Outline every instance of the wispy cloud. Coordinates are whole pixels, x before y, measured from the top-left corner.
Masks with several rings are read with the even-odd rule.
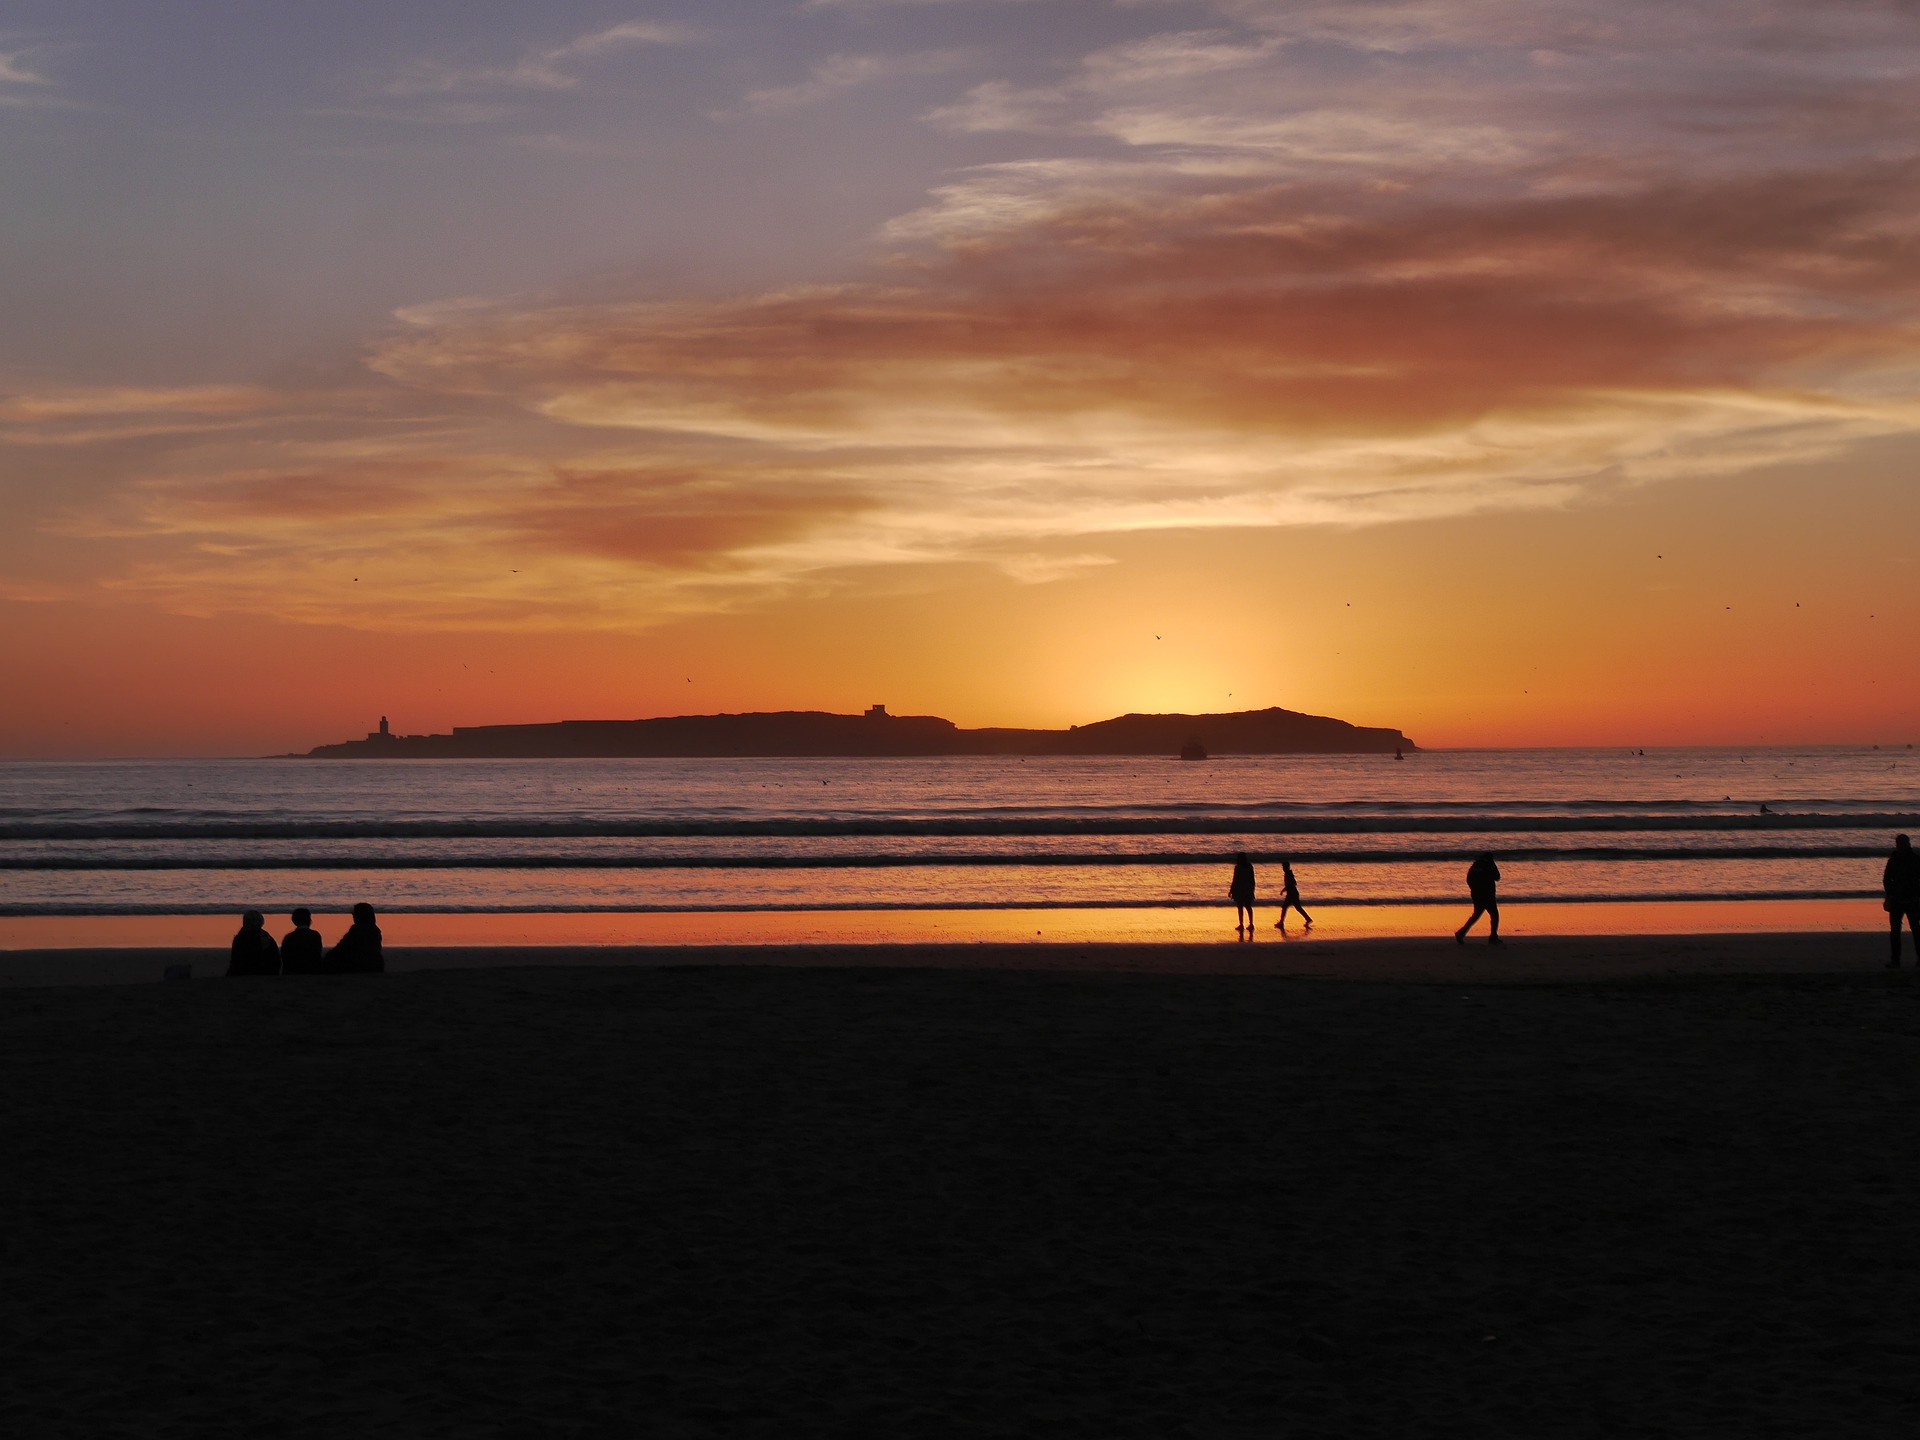
[[[966,58],[958,51],[926,51],[906,54],[837,54],[812,66],[806,79],[792,84],[751,91],[744,98],[745,108],[757,113],[781,112],[816,104],[861,86],[891,78],[932,74],[952,70]]]
[[[24,52],[16,51],[10,52],[0,51],[0,85],[36,87],[44,87],[51,83],[47,78],[28,68],[23,56]]]
[[[698,36],[687,26],[668,22],[630,21],[577,37],[561,45],[530,50],[502,64],[470,64],[437,59],[418,61],[387,80],[381,89],[394,98],[443,97],[489,91],[570,91],[583,85],[582,69],[596,59],[633,47],[686,44]]]
[[[59,93],[52,79],[36,67],[31,49],[15,48],[10,50],[0,49],[0,108],[58,110],[78,108],[73,100]]]
[[[183,435],[250,424],[268,416],[283,415],[299,404],[292,397],[251,386],[200,386],[192,387],[70,387],[0,393],[0,445],[78,445],[164,435]]]
[[[1042,0],[803,0],[800,9],[804,11],[876,11],[888,9],[910,9],[949,5],[968,5],[981,6],[1042,3]]]
[[[1089,103],[1104,101],[1119,93],[1188,82],[1197,77],[1247,69],[1272,56],[1282,42],[1268,37],[1240,37],[1218,30],[1167,33],[1096,50],[1082,59],[1074,70],[1054,85],[1018,87],[1004,81],[989,81],[973,88],[959,101],[930,110],[925,118],[942,128],[974,132],[1003,131],[1086,130],[1097,127],[1097,117],[1087,112]]]

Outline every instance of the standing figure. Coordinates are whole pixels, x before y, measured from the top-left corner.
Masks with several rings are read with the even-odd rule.
[[[331,974],[356,973],[380,973],[384,971],[382,938],[373,907],[363,902],[353,906],[353,924],[326,956],[325,971]]]
[[[1289,859],[1282,859],[1283,885],[1283,902],[1280,917],[1276,924],[1276,928],[1284,929],[1289,908],[1298,911],[1309,930],[1314,923],[1301,902],[1297,881]]]
[[[303,906],[292,911],[290,916],[295,928],[284,936],[281,945],[283,974],[319,974],[324,972],[323,940],[320,934],[311,927],[311,913]]]
[[[1470,919],[1454,933],[1457,943],[1464,944],[1467,933],[1484,913],[1489,917],[1490,927],[1489,944],[1503,944],[1499,932],[1500,922],[1496,888],[1501,875],[1492,853],[1484,853],[1473,861],[1467,873],[1467,883],[1474,908]]]
[[[1246,853],[1241,851],[1236,857],[1229,893],[1236,906],[1236,932],[1250,939],[1254,925],[1253,913],[1256,883],[1254,869]]]
[[[1920,966],[1920,856],[1913,850],[1908,834],[1899,834],[1886,864],[1883,875],[1884,907],[1889,917],[1891,934],[1891,955],[1887,968],[1899,968],[1901,963],[1901,925],[1904,917],[1915,936],[1916,964]]]
[[[228,976],[279,975],[281,966],[278,946],[264,927],[264,915],[260,912],[251,910],[244,913],[242,927],[234,936],[231,946]]]

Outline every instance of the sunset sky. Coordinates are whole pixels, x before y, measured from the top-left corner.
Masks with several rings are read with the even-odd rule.
[[[260,753],[397,727],[883,703],[968,724],[1065,724],[1130,711],[1287,707],[1402,728],[1424,745],[1920,740],[1920,5],[1839,0],[1469,0],[1320,4],[1259,0],[710,0],[699,4],[4,0],[0,36],[0,754]]]

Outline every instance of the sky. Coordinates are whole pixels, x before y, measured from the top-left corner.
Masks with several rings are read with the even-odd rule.
[[[0,0],[0,755],[260,754],[395,728],[791,708],[942,714],[962,724],[1067,725],[1125,712],[1285,707],[1402,729],[1426,746],[1920,741],[1920,4],[1747,0],[705,0],[701,3]]]

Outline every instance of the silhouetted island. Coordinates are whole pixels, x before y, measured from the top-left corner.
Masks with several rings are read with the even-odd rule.
[[[539,724],[455,727],[451,734],[395,735],[385,717],[365,739],[320,746],[297,758],[899,757],[973,755],[1036,756],[1177,756],[1197,744],[1205,755],[1313,753],[1390,753],[1418,748],[1397,729],[1356,726],[1342,720],[1274,708],[1219,714],[1132,714],[1063,730],[1000,728],[963,729],[938,716],[894,716],[877,704],[861,716],[809,711],[704,715],[628,720],[578,720]]]

